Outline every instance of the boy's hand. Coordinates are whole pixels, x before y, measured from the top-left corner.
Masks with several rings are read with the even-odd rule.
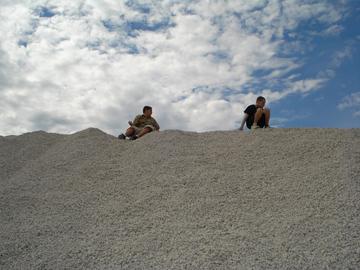
[[[243,131],[243,128],[239,128],[238,130]]]
[[[134,126],[133,122],[131,121],[128,122],[128,123],[130,126]]]

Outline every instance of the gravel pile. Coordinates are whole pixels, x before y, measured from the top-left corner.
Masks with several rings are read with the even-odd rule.
[[[154,268],[165,269],[340,269],[358,269],[360,264],[360,129],[297,128],[245,131],[218,131],[201,133],[172,130],[151,133],[136,141],[120,140],[94,127],[70,135],[54,134],[41,131],[17,136],[0,137],[0,178],[1,182],[0,203],[0,269],[54,269],[77,268],[108,269],[143,269]]]

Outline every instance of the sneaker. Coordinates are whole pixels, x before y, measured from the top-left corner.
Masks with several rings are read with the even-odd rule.
[[[126,137],[122,132],[118,137],[118,139],[125,139]]]
[[[252,124],[254,125],[251,126],[251,130],[257,129],[261,128],[257,125]]]
[[[130,140],[135,140],[139,138],[136,134],[135,136],[131,137]]]
[[[272,129],[274,128],[268,125],[264,127],[267,129]]]

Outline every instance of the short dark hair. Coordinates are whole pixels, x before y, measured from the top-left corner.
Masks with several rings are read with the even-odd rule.
[[[148,106],[144,106],[143,111],[144,114],[146,110],[152,109],[152,107]]]
[[[258,102],[259,101],[267,100],[263,97],[261,96],[259,96],[256,101]]]

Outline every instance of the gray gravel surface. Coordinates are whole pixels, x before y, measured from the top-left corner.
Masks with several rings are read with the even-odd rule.
[[[39,131],[17,136],[0,137],[0,178],[1,182],[0,203],[0,269],[57,269],[80,268],[103,269],[304,269],[360,269],[360,129],[300,128],[289,128],[247,131],[218,131],[201,133],[172,130],[151,133],[135,141],[120,140],[94,127],[69,135],[56,134]]]

